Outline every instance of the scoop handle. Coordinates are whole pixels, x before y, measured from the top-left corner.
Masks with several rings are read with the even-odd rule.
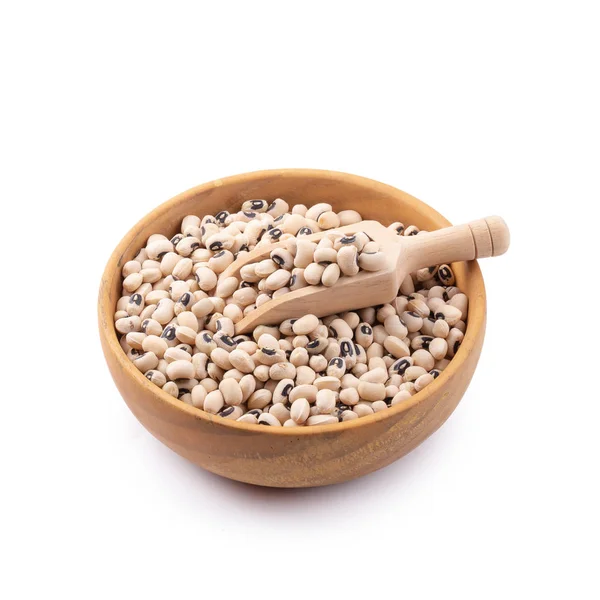
[[[498,216],[491,216],[461,225],[449,227],[435,231],[402,238],[403,249],[400,260],[404,266],[408,263],[410,272],[430,266],[458,261],[464,261],[501,255],[505,253],[509,246],[510,240],[509,230],[504,220]]]

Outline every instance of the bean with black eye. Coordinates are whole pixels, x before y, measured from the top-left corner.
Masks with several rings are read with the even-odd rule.
[[[441,284],[446,286],[450,286],[454,285],[455,281],[455,276],[450,266],[446,264],[439,266],[437,274],[437,278],[441,283]]]
[[[340,357],[335,357],[330,359],[327,368],[327,376],[333,377],[337,377],[339,380],[345,374],[346,370],[346,366],[344,360]]]

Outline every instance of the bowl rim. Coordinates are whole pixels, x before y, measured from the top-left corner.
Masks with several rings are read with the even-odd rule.
[[[458,373],[477,342],[479,332],[485,326],[486,303],[485,287],[481,271],[476,260],[469,261],[470,277],[479,279],[481,290],[475,302],[469,297],[469,315],[465,335],[460,347],[446,369],[429,385],[406,401],[365,417],[331,424],[306,427],[269,427],[241,422],[214,415],[180,401],[149,381],[129,360],[119,343],[114,325],[114,308],[110,301],[110,289],[115,277],[121,277],[121,260],[139,231],[160,218],[175,205],[199,194],[224,185],[245,183],[272,177],[310,177],[328,178],[350,184],[366,186],[389,195],[402,193],[404,202],[412,205],[419,212],[428,211],[445,226],[452,225],[444,216],[424,202],[390,185],[357,175],[328,170],[287,168],[247,172],[207,182],[189,189],[164,202],[140,219],[124,236],[111,254],[103,272],[98,297],[98,322],[104,350],[110,352],[121,368],[143,391],[150,392],[156,400],[188,416],[208,423],[254,434],[301,436],[323,433],[338,433],[394,418],[426,400],[435,394]]]

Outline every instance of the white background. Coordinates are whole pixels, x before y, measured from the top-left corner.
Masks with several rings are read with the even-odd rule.
[[[484,598],[598,598],[599,471],[598,314],[598,219],[600,150],[599,25],[595,2],[233,2],[157,3],[151,2],[4,2],[0,11],[0,185],[2,269],[1,395],[0,598],[17,598],[323,597]],[[336,487],[295,491],[261,489],[226,481],[192,466],[154,440],[127,411],[105,367],[96,331],[96,295],[104,263],[126,230],[158,204],[193,185],[239,172],[278,167],[315,167],[355,173],[392,184],[429,203],[455,223],[497,213],[510,223],[513,243],[507,256],[482,263],[489,296],[489,328],[480,364],[466,396],[445,426],[404,460],[360,480]]]

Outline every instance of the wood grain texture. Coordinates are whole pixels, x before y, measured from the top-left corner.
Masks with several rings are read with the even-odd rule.
[[[387,465],[408,453],[439,428],[454,410],[469,384],[481,352],[485,331],[486,304],[484,283],[476,261],[453,263],[458,286],[470,297],[469,319],[464,341],[447,369],[432,383],[406,403],[357,420],[331,425],[301,428],[276,428],[233,422],[203,412],[173,398],[149,382],[126,357],[118,343],[113,321],[114,309],[119,296],[122,264],[132,258],[150,234],[160,232],[170,237],[176,232],[183,217],[188,214],[212,214],[221,209],[235,210],[246,200],[255,198],[272,199],[282,196],[289,204],[327,202],[336,210],[355,209],[367,219],[381,220],[384,224],[399,221],[430,230],[449,226],[448,221],[433,209],[407,194],[387,185],[356,176],[327,171],[289,169],[257,172],[214,181],[192,189],[159,206],[130,230],[110,257],[101,281],[98,309],[100,337],[105,358],[116,385],[130,409],[147,430],[177,453],[209,471],[243,482],[274,487],[308,487],[338,483],[364,475]]]

